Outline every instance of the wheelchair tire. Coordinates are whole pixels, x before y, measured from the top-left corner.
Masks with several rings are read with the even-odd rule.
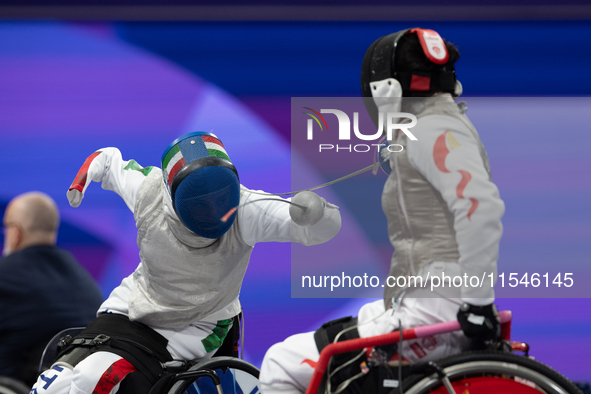
[[[207,370],[214,371],[220,378],[224,394],[260,394],[259,377],[260,370],[249,363],[237,358],[231,357],[214,357],[210,359],[199,363],[190,368],[187,372],[196,372],[202,370]],[[207,377],[202,377],[197,380],[192,380],[187,379],[175,382],[167,394],[199,393],[202,394],[217,393],[211,379]]]
[[[486,386],[487,392],[520,393],[573,394],[582,394],[579,388],[572,382],[558,372],[547,366],[529,358],[509,353],[482,351],[464,353],[442,359],[436,362],[443,370],[450,380],[456,392],[461,393],[470,386],[472,386],[470,392],[477,393],[477,386]],[[433,370],[427,372],[427,366],[417,367],[424,372],[413,373],[403,380],[403,394],[447,393],[438,376]],[[490,389],[499,386],[495,391]],[[391,393],[397,393],[400,391],[396,390]]]
[[[29,394],[30,388],[26,386],[23,382],[9,377],[0,376],[0,394]]]

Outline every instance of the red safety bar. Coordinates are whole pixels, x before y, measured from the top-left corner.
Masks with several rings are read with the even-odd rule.
[[[309,384],[306,394],[315,394],[318,388],[332,356],[338,354],[345,353],[369,347],[381,346],[387,344],[398,343],[400,339],[400,334],[398,330],[387,334],[338,342],[327,345],[322,351]],[[424,326],[420,326],[402,331],[402,341],[407,340],[441,334],[461,330],[459,322],[455,320],[453,321]],[[511,311],[500,311],[499,317],[501,324],[501,338],[504,340],[510,340],[510,323],[512,316]]]

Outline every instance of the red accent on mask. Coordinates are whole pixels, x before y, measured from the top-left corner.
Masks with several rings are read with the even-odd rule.
[[[410,90],[412,91],[429,91],[430,89],[430,77],[426,77],[412,74],[411,79]]]
[[[420,41],[423,50],[427,58],[433,63],[441,65],[447,63],[449,56],[447,49],[443,40],[438,33],[433,30],[427,29],[414,28],[410,30],[410,33],[416,33]]]

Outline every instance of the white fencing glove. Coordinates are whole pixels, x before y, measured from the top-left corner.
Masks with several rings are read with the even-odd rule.
[[[292,220],[297,224],[304,227],[313,226],[321,220],[324,214],[324,210],[327,204],[325,199],[310,191],[304,191],[299,193],[298,193],[291,199],[291,203],[289,211]]]

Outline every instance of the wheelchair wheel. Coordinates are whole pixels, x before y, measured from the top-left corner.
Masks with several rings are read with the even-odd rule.
[[[218,394],[217,390],[211,377],[200,375],[200,371],[213,371],[219,377],[222,389],[224,394],[260,394],[259,372],[258,368],[240,359],[232,357],[216,357],[199,363],[190,368],[188,371],[177,375],[184,378],[176,382],[169,391],[168,394]]]
[[[28,394],[30,390],[25,384],[18,380],[8,377],[4,376],[0,376],[0,394]]]
[[[526,357],[508,353],[492,352],[469,352],[443,359],[436,362],[443,370],[451,382],[456,393],[463,393],[468,392],[472,394],[485,393],[531,394],[545,393],[550,394],[583,394],[580,390],[569,380],[556,371],[547,366]],[[448,392],[435,371],[427,371],[428,366],[418,367],[426,370],[421,373],[414,374],[403,380],[403,394],[443,394]]]

